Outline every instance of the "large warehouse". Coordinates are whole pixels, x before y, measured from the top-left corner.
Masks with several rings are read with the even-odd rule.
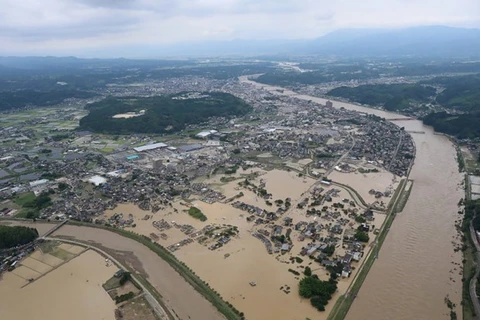
[[[134,148],[134,149],[136,152],[140,152],[152,150],[156,149],[163,148],[167,147],[168,145],[164,143],[153,143],[155,144],[151,144]]]

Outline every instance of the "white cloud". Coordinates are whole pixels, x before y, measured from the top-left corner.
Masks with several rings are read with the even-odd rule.
[[[104,48],[109,46],[170,43],[194,40],[216,40],[242,38],[250,39],[313,38],[339,28],[366,27],[398,27],[418,25],[440,24],[458,26],[480,27],[480,1],[476,0],[334,0],[129,0],[0,0],[0,40],[3,44],[0,53],[54,54],[58,53],[73,54],[80,48]]]

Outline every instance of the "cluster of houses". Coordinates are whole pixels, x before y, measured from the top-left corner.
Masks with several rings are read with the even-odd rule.
[[[3,271],[11,271],[15,269],[20,261],[26,257],[36,249],[37,244],[36,240],[27,244],[4,250],[0,250],[0,277]]]

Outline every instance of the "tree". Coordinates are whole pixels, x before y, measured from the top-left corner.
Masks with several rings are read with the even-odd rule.
[[[312,275],[312,271],[310,267],[308,265],[304,270],[304,275],[306,276],[310,276]]]
[[[121,277],[119,281],[119,283],[122,287],[127,281],[129,281],[131,277],[131,274],[128,272],[124,272]]]
[[[369,240],[369,236],[366,232],[358,230],[355,235],[355,239],[358,241],[363,242],[368,242]]]
[[[320,311],[325,311],[325,306],[328,302],[328,299],[327,301],[319,296],[313,296],[310,301],[312,305],[313,306]]]
[[[14,247],[26,244],[34,240],[38,237],[38,233],[37,229],[20,226],[0,226],[0,249],[5,249]]]
[[[330,300],[331,296],[337,289],[336,281],[323,281],[314,275],[305,277],[300,281],[299,286],[299,295],[305,298],[310,298],[314,296],[323,296]]]
[[[361,216],[357,216],[355,219],[356,222],[361,223],[365,223],[366,221],[366,219],[365,218]]]
[[[61,191],[63,191],[68,188],[68,184],[64,183],[65,182],[60,182],[58,185],[58,189]]]
[[[332,256],[335,251],[335,247],[334,245],[330,245],[328,246],[321,251],[326,254],[328,255],[326,256]]]

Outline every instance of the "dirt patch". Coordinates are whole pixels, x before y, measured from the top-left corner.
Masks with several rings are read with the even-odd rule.
[[[147,320],[156,320],[157,318],[148,303],[144,297],[139,297],[128,302],[124,304],[118,308],[116,314],[121,313],[122,317],[116,317],[117,319],[128,320],[134,320],[138,319]]]

